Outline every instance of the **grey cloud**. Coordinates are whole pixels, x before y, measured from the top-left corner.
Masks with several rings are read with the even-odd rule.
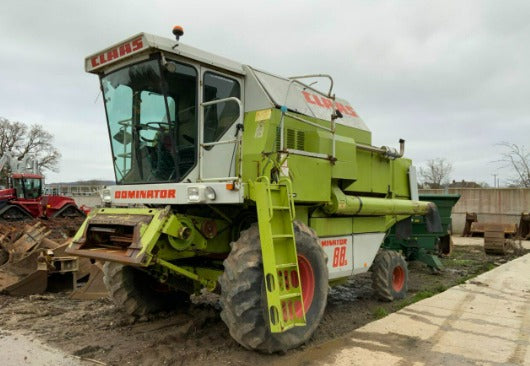
[[[491,174],[500,169],[492,162],[498,158],[500,150],[495,144],[503,140],[527,145],[530,128],[530,77],[527,64],[530,57],[530,25],[526,18],[530,11],[530,3],[523,1],[500,2],[496,1],[334,1],[320,2],[294,1],[232,2],[206,1],[196,2],[172,1],[126,2],[97,0],[88,2],[68,1],[4,1],[0,21],[0,114],[8,118],[48,125],[64,155],[60,174],[50,174],[48,180],[66,180],[113,177],[101,98],[94,104],[99,91],[97,78],[82,71],[84,57],[136,33],[144,31],[169,37],[173,23],[183,24],[185,31],[183,42],[282,75],[324,72],[334,75],[337,94],[350,100],[372,131],[375,145],[394,145],[401,136],[407,139],[407,154],[418,164],[435,157],[445,157],[454,163],[454,179],[490,181]]]

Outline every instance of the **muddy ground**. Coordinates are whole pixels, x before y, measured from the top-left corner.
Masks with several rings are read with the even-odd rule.
[[[263,355],[243,349],[230,336],[219,316],[219,309],[215,297],[209,296],[206,302],[199,302],[184,312],[163,313],[139,319],[127,316],[114,307],[110,300],[78,301],[69,299],[66,292],[17,298],[0,295],[0,328],[5,331],[14,330],[23,331],[67,352],[85,359],[97,360],[110,365],[257,365],[268,365],[282,362],[282,355]],[[308,345],[289,352],[303,352],[305,347],[316,345],[345,334],[367,323],[384,316],[411,303],[433,295],[514,258],[516,254],[506,257],[486,256],[481,246],[456,246],[450,257],[442,260],[447,269],[436,275],[420,263],[410,263],[409,294],[406,299],[392,303],[383,303],[377,300],[372,292],[370,274],[356,276],[343,285],[331,290],[324,319]]]

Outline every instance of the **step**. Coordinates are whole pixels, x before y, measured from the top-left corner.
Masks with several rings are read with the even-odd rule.
[[[276,265],[276,268],[279,269],[283,269],[292,267],[296,267],[297,263],[286,263],[282,264]]]
[[[293,238],[294,236],[290,234],[278,234],[274,235],[273,233],[272,237],[273,239],[288,238]]]
[[[273,204],[272,208],[275,210],[290,210],[290,207],[288,206],[274,206]]]
[[[296,292],[292,293],[284,294],[280,295],[280,300],[286,300],[296,298],[301,298],[301,293],[299,292]]]

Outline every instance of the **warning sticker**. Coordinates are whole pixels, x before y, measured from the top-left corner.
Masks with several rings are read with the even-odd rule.
[[[269,120],[271,117],[272,110],[271,109],[267,109],[265,110],[261,110],[256,112],[255,119],[256,122],[261,121]]]

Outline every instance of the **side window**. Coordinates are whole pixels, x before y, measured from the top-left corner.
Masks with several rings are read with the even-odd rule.
[[[19,179],[14,178],[13,181],[13,187],[16,191],[17,198],[23,199],[24,198],[24,188],[23,179],[17,178]]]
[[[238,118],[239,114],[239,108],[236,102],[229,101],[208,106],[204,108],[204,142],[213,142],[218,140]],[[203,86],[203,101],[205,102],[222,99],[230,97],[235,97],[240,98],[240,85],[236,80],[207,71],[204,75]]]

